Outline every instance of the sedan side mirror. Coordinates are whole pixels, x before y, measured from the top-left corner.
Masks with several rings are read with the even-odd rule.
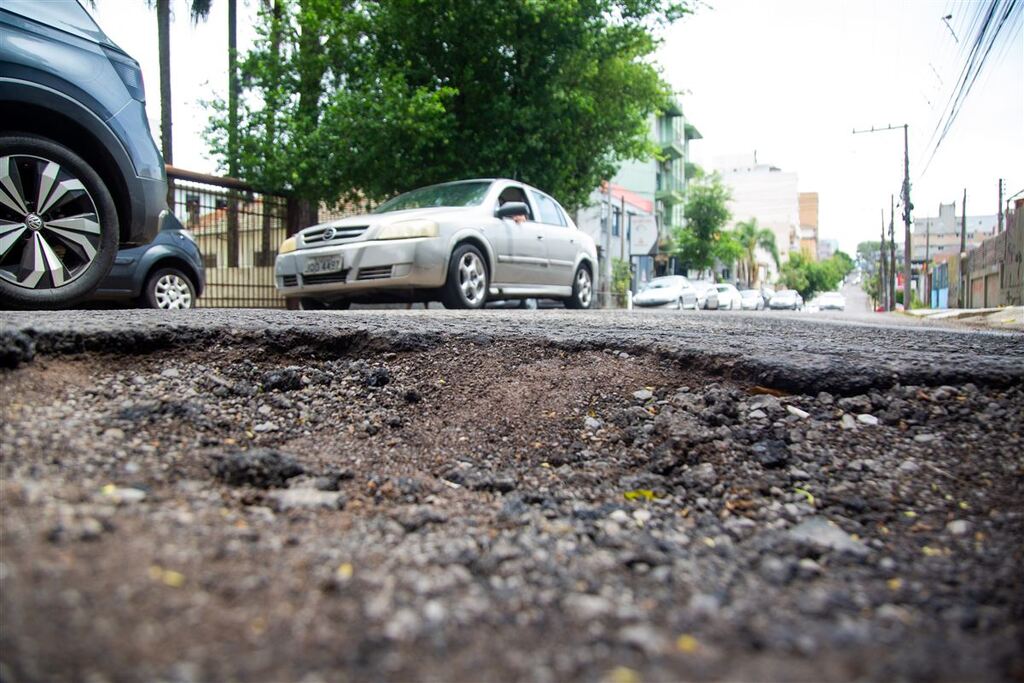
[[[510,218],[517,215],[522,215],[528,217],[530,214],[528,206],[522,202],[506,202],[499,207],[496,212],[496,216],[500,218]]]

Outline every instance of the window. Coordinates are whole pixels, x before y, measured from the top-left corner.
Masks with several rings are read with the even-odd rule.
[[[613,216],[611,234],[614,238],[620,235],[620,225],[621,213],[619,209],[613,209]]]
[[[555,225],[566,225],[558,205],[549,197],[538,192],[530,190],[532,197],[538,208],[540,216],[540,222]]]
[[[528,214],[527,218],[531,221],[535,220],[524,190],[520,187],[516,186],[508,186],[500,194],[498,200],[498,207],[509,202],[520,202],[527,205]]]

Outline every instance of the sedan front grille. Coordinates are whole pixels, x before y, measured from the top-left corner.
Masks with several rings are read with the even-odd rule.
[[[392,266],[382,266],[380,267],[364,268],[359,270],[357,280],[364,280],[385,279],[391,277],[392,270]]]
[[[282,283],[284,287],[294,287],[298,285],[298,275],[284,275],[282,278],[283,282]]]
[[[335,272],[309,275],[303,275],[302,278],[304,284],[308,285],[334,283],[343,283],[347,281],[348,269]]]
[[[305,245],[325,243],[352,239],[360,236],[368,229],[369,225],[362,225],[358,226],[326,227],[304,232],[302,238]]]

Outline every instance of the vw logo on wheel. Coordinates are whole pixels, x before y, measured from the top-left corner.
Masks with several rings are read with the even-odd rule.
[[[329,241],[333,239],[336,235],[336,231],[334,227],[329,227],[324,231],[322,239],[325,241]]]
[[[43,221],[37,214],[31,213],[26,217],[25,223],[30,230],[37,231],[43,228]]]

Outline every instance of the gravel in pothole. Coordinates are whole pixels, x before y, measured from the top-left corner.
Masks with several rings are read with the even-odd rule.
[[[3,402],[0,552],[0,677],[4,680],[332,680],[337,678],[481,680],[874,679],[946,680],[1019,678],[1024,675],[1023,642],[1022,388],[903,387],[857,396],[788,396],[649,357],[500,343],[444,345],[433,351],[347,358],[285,357],[239,348],[131,357],[91,356],[43,359],[0,376]]]

